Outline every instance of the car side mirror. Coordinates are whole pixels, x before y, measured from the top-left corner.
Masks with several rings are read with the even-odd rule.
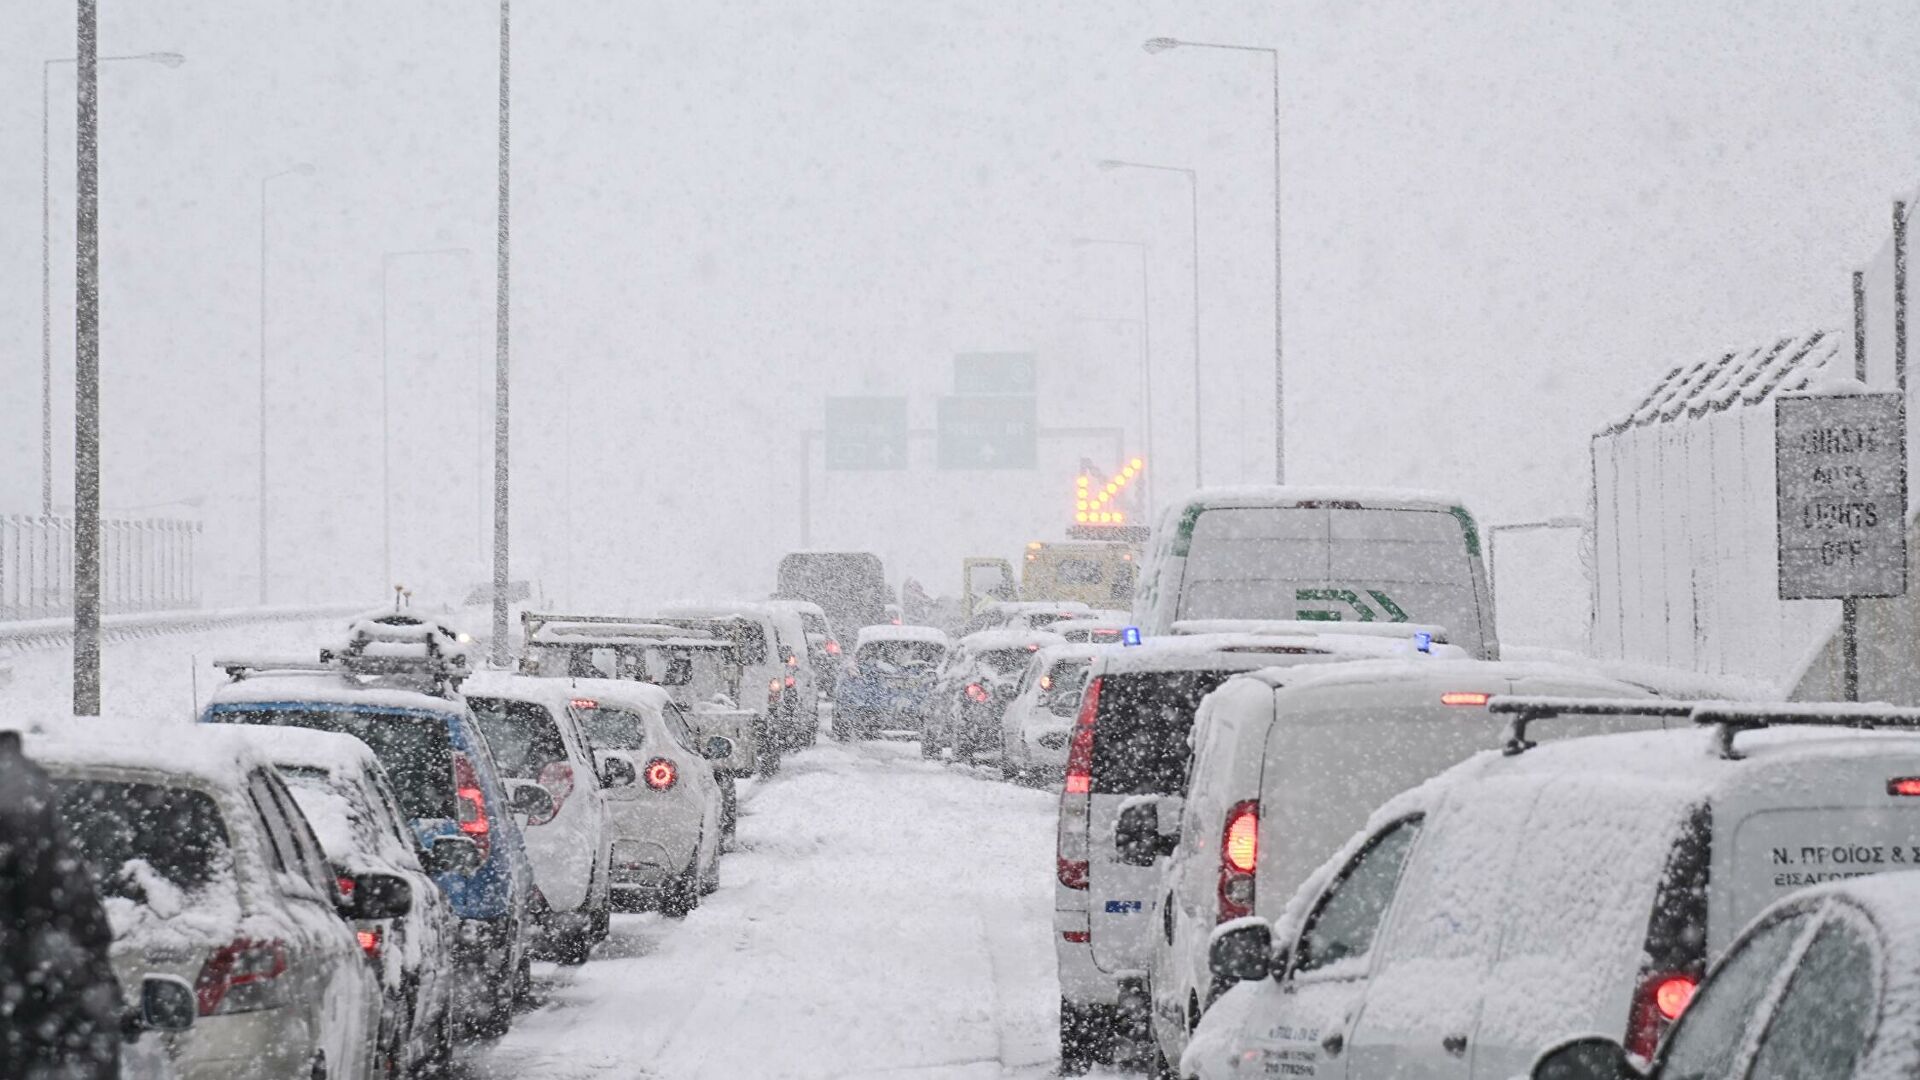
[[[380,873],[366,873],[350,877],[351,888],[340,906],[343,917],[356,920],[375,920],[400,918],[412,910],[412,891],[410,883],[398,876]]]
[[[483,861],[476,842],[467,836],[442,836],[436,838],[426,849],[422,859],[423,869],[430,875],[454,874],[467,875],[479,869]]]
[[[1642,1080],[1644,1074],[1636,1068],[1622,1046],[1606,1036],[1588,1035],[1566,1040],[1545,1050],[1536,1058],[1529,1075],[1534,1080]]]
[[[1115,832],[1116,853],[1121,863],[1132,866],[1151,867],[1158,858],[1169,855],[1178,847],[1179,835],[1162,835],[1159,828],[1157,803],[1146,803],[1127,807],[1121,813]]]
[[[600,765],[600,779],[602,788],[610,788],[630,786],[637,782],[638,776],[636,768],[632,761],[623,756],[609,755],[605,756]]]
[[[732,740],[718,735],[707,738],[703,748],[703,756],[709,760],[723,760],[732,756],[736,747]]]
[[[508,800],[511,811],[532,821],[549,821],[555,814],[557,809],[551,793],[542,785],[536,782],[510,779],[505,782],[508,789]]]
[[[187,1030],[192,1026],[197,1013],[197,1000],[192,986],[183,978],[169,975],[146,975],[142,981],[139,1007],[126,1013],[122,1026],[125,1037],[134,1038],[144,1031],[178,1032]]]
[[[1254,981],[1267,978],[1275,971],[1271,925],[1263,920],[1250,919],[1224,925],[1213,933],[1209,947],[1209,968],[1216,979],[1225,982]]]

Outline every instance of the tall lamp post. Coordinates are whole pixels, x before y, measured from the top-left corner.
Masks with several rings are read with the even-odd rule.
[[[472,250],[464,246],[384,252],[382,258],[381,289],[381,374],[380,378],[382,478],[383,591],[393,586],[391,496],[389,310],[389,281],[391,265],[401,258],[455,256],[465,260],[472,258]]]
[[[42,235],[41,239],[42,299],[41,459],[41,514],[52,516],[52,435],[51,287],[50,208],[50,72],[55,65],[75,64],[77,57],[48,59],[43,62],[41,187],[42,191]],[[154,62],[175,69],[186,62],[182,54],[170,52],[145,53],[99,57],[95,63],[130,61]]]
[[[508,666],[509,510],[509,378],[510,100],[510,0],[501,0],[499,27],[498,130],[496,261],[496,311],[494,549],[490,658],[496,669]]]
[[[1282,339],[1282,274],[1280,96],[1278,49],[1271,47],[1189,41],[1167,37],[1155,37],[1142,44],[1146,52],[1154,54],[1181,47],[1265,54],[1271,62],[1272,78],[1274,277],[1274,336],[1275,482],[1285,484],[1284,373]]]
[[[1204,482],[1203,457],[1204,431],[1202,425],[1202,403],[1200,249],[1197,192],[1197,170],[1186,167],[1108,159],[1097,163],[1104,170],[1131,168],[1178,173],[1186,177],[1190,190],[1193,289],[1194,412],[1195,484],[1200,487]]]
[[[271,181],[292,175],[311,176],[316,169],[309,163],[300,163],[260,179],[260,237],[258,427],[259,443],[258,492],[258,605],[264,607],[269,604],[268,409],[267,279],[268,267],[268,186]]]
[[[1141,276],[1141,315],[1139,321],[1141,332],[1140,368],[1144,440],[1147,460],[1151,463],[1158,460],[1154,450],[1153,427],[1153,406],[1150,349],[1150,296],[1148,271],[1151,248],[1146,242],[1120,239],[1077,237],[1071,242],[1078,247],[1105,245],[1133,248],[1139,253]],[[1145,481],[1143,494],[1147,505],[1147,519],[1152,521],[1153,499],[1153,475],[1149,472]]]

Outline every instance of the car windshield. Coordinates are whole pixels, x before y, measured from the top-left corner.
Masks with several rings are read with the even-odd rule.
[[[206,888],[231,862],[226,824],[214,799],[201,791],[158,784],[75,779],[55,781],[60,818],[102,890],[109,895],[145,899],[154,876],[186,894]]]
[[[446,819],[456,816],[453,780],[453,747],[448,717],[436,714],[367,707],[320,704],[301,704],[282,706],[243,706],[215,705],[206,715],[211,722],[271,726],[297,727],[355,736],[370,748],[387,773],[401,806],[410,819]]]

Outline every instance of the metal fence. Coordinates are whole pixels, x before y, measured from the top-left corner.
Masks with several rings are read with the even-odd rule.
[[[102,519],[101,586],[103,612],[116,613],[191,609],[200,606],[194,554],[201,526],[198,522],[174,519]],[[25,620],[70,615],[73,611],[74,520],[69,516],[5,515],[0,516],[0,620]]]

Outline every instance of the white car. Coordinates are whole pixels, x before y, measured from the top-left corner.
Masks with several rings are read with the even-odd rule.
[[[631,785],[639,779],[630,765],[598,764],[570,709],[569,681],[488,672],[469,680],[464,689],[466,701],[487,741],[512,806],[525,817],[523,829],[526,850],[541,901],[535,905],[539,953],[566,964],[584,963],[593,945],[609,935],[611,907],[606,835],[606,790]]]
[[[1390,1076],[1412,1080],[1502,1080],[1526,1074],[1542,1050],[1571,1033],[1600,1033],[1645,1059],[1689,1006],[1700,980],[1745,925],[1770,904],[1804,885],[1903,867],[1920,845],[1920,719],[1920,710],[1828,705],[1696,706],[1693,729],[1606,735],[1534,745],[1529,735],[1575,716],[1686,708],[1681,703],[1520,699],[1505,753],[1484,753],[1391,800],[1293,895],[1265,900],[1256,916],[1218,926],[1211,947],[1214,972],[1235,985],[1204,1016],[1181,1061],[1182,1074],[1225,1080],[1311,1059],[1355,1077]],[[1262,844],[1256,857],[1263,867],[1279,844]],[[1702,1075],[1729,1076],[1723,1059]],[[1907,731],[1861,730],[1881,723]],[[1828,1075],[1790,1070],[1768,1076]]]
[[[1283,900],[1388,798],[1498,742],[1509,718],[1487,712],[1487,702],[1498,693],[1641,700],[1651,696],[1638,687],[1549,664],[1399,659],[1271,669],[1230,680],[1207,700],[1194,727],[1186,790],[1180,813],[1160,820],[1155,804],[1141,802],[1123,813],[1115,835],[1121,861],[1155,868],[1162,874],[1150,971],[1154,1042],[1166,1062],[1178,1061],[1191,1031],[1219,991],[1209,968],[1209,939],[1216,925],[1250,914],[1266,895]],[[1659,724],[1643,716],[1573,718],[1548,731],[1555,739]],[[1265,841],[1257,871],[1251,859]]]
[[[606,793],[608,864],[613,903],[621,910],[659,909],[672,917],[684,916],[717,887],[724,826],[724,793],[710,762],[729,758],[732,748],[726,737],[698,735],[686,714],[662,687],[623,681],[584,679],[572,682],[570,708],[603,770],[612,760],[624,760],[637,772],[640,782],[610,787]]]
[[[755,604],[717,604],[671,606],[654,621],[710,633],[732,643],[740,672],[737,705],[757,714],[755,761],[759,776],[771,776],[779,770],[785,750],[803,744],[813,714],[800,711],[800,659],[805,649],[804,635],[799,636],[797,649],[783,640],[776,614]]]
[[[354,899],[345,898],[308,822],[270,762],[224,731],[184,726],[164,732],[102,725],[55,735],[27,734],[24,749],[52,778],[63,823],[96,879],[115,937],[110,959],[123,986],[140,986],[146,974],[174,975],[194,985],[199,1016],[189,1029],[161,1037],[182,1080],[260,1080],[317,1076],[359,1080],[375,1076],[381,991],[347,918],[398,918],[412,905],[406,881],[372,873],[354,879]]]
[[[379,974],[383,996],[380,1047],[393,1072],[415,1076],[444,1066],[450,1059],[455,1038],[453,946],[456,924],[451,904],[422,865],[423,852],[384,770],[369,747],[354,736],[283,726],[237,726],[231,736],[250,743],[275,766],[317,836],[329,864],[345,886],[368,872],[406,880],[412,893],[412,909],[398,917],[356,921],[359,944]]]
[[[1080,707],[1087,673],[1093,658],[1101,653],[1106,646],[1081,644],[1051,646],[1036,652],[1024,672],[1014,698],[1001,717],[1002,750],[1001,767],[1003,775],[1010,780],[1056,779],[1064,775],[1068,746]]]

